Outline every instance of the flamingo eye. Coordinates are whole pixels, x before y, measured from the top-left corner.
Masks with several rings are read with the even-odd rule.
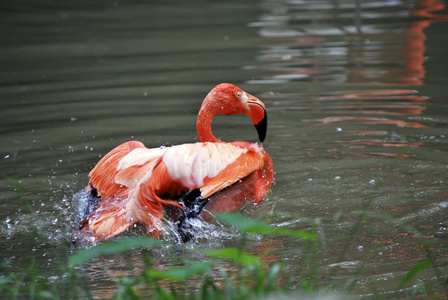
[[[247,93],[240,91],[242,92],[238,92],[237,94],[237,98],[245,105],[247,104],[248,98],[246,94]]]

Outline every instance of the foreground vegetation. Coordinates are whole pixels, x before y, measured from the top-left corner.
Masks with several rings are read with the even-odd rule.
[[[320,281],[318,248],[320,243],[317,225],[312,223],[309,230],[290,230],[271,226],[261,221],[248,219],[239,215],[229,214],[217,216],[222,222],[235,226],[244,234],[249,235],[253,234],[292,238],[300,241],[303,258],[301,268],[303,272],[297,276],[290,276],[282,262],[270,262],[264,258],[267,253],[255,254],[240,247],[227,247],[218,250],[196,249],[182,249],[194,253],[198,259],[193,261],[181,261],[171,267],[163,268],[153,265],[154,249],[163,250],[164,242],[145,237],[119,239],[114,242],[102,244],[98,246],[77,251],[68,258],[68,265],[54,272],[62,275],[53,280],[40,274],[39,269],[35,263],[30,265],[28,270],[16,273],[6,272],[5,264],[0,267],[0,294],[2,299],[91,299],[99,297],[121,299],[139,299],[143,298],[160,299],[265,299],[270,296],[281,299],[288,297],[296,298],[301,294],[320,298],[322,295],[331,294],[331,299],[338,299],[333,295],[340,287],[330,284],[324,284]],[[89,277],[85,270],[90,261],[107,257],[125,256],[132,252],[137,254],[142,269],[115,276],[115,284],[109,289],[114,292],[110,295],[93,293]],[[404,277],[398,288],[406,286],[419,273],[433,265],[434,261],[429,253],[427,258],[418,263]],[[345,281],[344,286],[354,285],[358,278],[354,277]],[[364,213],[357,212],[361,222],[369,217]],[[412,294],[416,295],[420,287],[416,286]],[[448,282],[444,282],[444,288],[448,290]],[[407,231],[414,231],[408,225]]]

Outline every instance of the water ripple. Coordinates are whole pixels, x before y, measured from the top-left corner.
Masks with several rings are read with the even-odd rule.
[[[245,67],[267,73],[249,81],[249,83],[256,84],[296,82],[343,83],[371,85],[385,84],[421,86],[425,73],[423,65],[426,59],[424,55],[426,37],[423,31],[432,22],[446,20],[447,16],[431,14],[437,4],[427,7],[417,7],[413,9],[410,5],[401,1],[376,1],[372,3],[362,3],[358,1],[340,2],[280,1],[266,0],[262,6],[265,12],[258,22],[254,22],[249,25],[258,29],[258,34],[264,38],[265,44],[259,51],[257,58],[258,64]],[[417,16],[421,19],[411,19],[410,16]]]

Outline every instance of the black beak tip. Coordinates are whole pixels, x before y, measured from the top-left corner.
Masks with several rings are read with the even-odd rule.
[[[257,130],[260,142],[263,142],[265,139],[267,131],[267,127],[268,123],[267,115],[265,115],[265,116],[259,123],[255,125],[256,130]]]

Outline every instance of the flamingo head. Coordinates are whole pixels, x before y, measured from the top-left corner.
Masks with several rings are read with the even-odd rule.
[[[221,83],[211,90],[204,100],[199,114],[204,113],[208,114],[212,116],[219,114],[233,115],[234,114],[246,114],[252,121],[258,133],[260,141],[263,142],[266,136],[267,128],[267,116],[265,106],[258,98],[243,91],[239,88],[232,84],[226,83]]]

